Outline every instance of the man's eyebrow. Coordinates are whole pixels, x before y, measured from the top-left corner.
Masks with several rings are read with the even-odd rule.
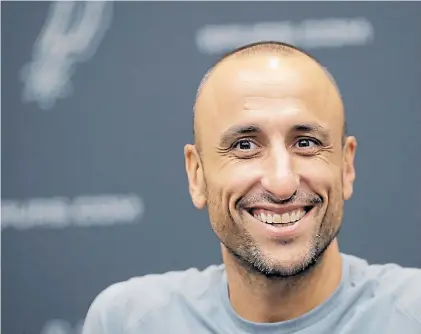
[[[236,125],[231,127],[227,130],[221,135],[220,144],[222,146],[227,146],[231,144],[236,138],[242,135],[251,134],[256,134],[261,132],[261,128],[256,125]]]
[[[328,130],[322,126],[318,124],[314,123],[309,123],[305,124],[298,124],[293,126],[291,130],[291,132],[307,133],[317,135],[319,135],[323,141],[328,141],[330,140],[330,136]]]

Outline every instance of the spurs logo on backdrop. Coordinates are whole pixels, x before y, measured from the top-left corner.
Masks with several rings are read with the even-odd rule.
[[[73,90],[70,79],[75,69],[76,63],[86,61],[91,58],[96,51],[104,35],[110,24],[112,15],[112,2],[93,1],[89,2],[59,1],[51,5],[47,20],[34,46],[32,61],[22,68],[21,78],[24,82],[23,101],[28,102],[36,102],[41,109],[49,109],[53,107],[57,99],[69,96]]]

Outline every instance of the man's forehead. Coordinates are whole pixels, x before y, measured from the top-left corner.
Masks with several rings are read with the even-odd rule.
[[[216,99],[228,99],[233,97],[249,95],[258,95],[270,97],[286,97],[298,94],[304,95],[323,93],[330,82],[319,65],[309,58],[302,55],[283,57],[268,54],[270,55],[257,55],[227,60],[219,66],[209,78],[209,86],[213,89],[208,91],[214,94]],[[207,93],[205,84],[204,93]]]
[[[219,126],[224,119],[231,119],[248,110],[274,110],[287,112],[294,109],[317,114],[317,117],[332,119],[336,117],[342,118],[342,103],[336,88],[324,71],[316,62],[302,55],[284,57],[271,54],[267,55],[257,55],[227,60],[223,63],[209,76],[208,81],[204,86],[197,104],[197,111],[203,121],[198,126]]]

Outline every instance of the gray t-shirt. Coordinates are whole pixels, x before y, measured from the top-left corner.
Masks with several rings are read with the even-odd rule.
[[[104,290],[93,302],[85,320],[83,334],[190,334],[203,334],[207,333],[230,334],[252,333],[273,334],[295,333],[306,334],[367,334],[421,334],[421,270],[401,267],[393,264],[381,265],[370,265],[365,261],[353,256],[343,254],[343,278],[341,284],[330,298],[317,308],[300,317],[286,322],[261,324],[250,322],[238,316],[231,306],[228,295],[225,271],[223,265],[209,267],[202,271],[191,269],[184,271],[139,277],[115,284]]]

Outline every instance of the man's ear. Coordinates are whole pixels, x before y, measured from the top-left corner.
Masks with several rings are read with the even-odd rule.
[[[351,198],[353,191],[353,186],[355,178],[355,170],[354,161],[356,152],[357,144],[355,137],[351,136],[346,138],[345,144],[343,150],[343,176],[342,174],[343,182],[343,196],[346,201]]]
[[[189,190],[194,206],[199,209],[203,209],[206,204],[206,185],[202,163],[198,152],[195,145],[187,144],[184,148],[185,164],[189,185]]]

